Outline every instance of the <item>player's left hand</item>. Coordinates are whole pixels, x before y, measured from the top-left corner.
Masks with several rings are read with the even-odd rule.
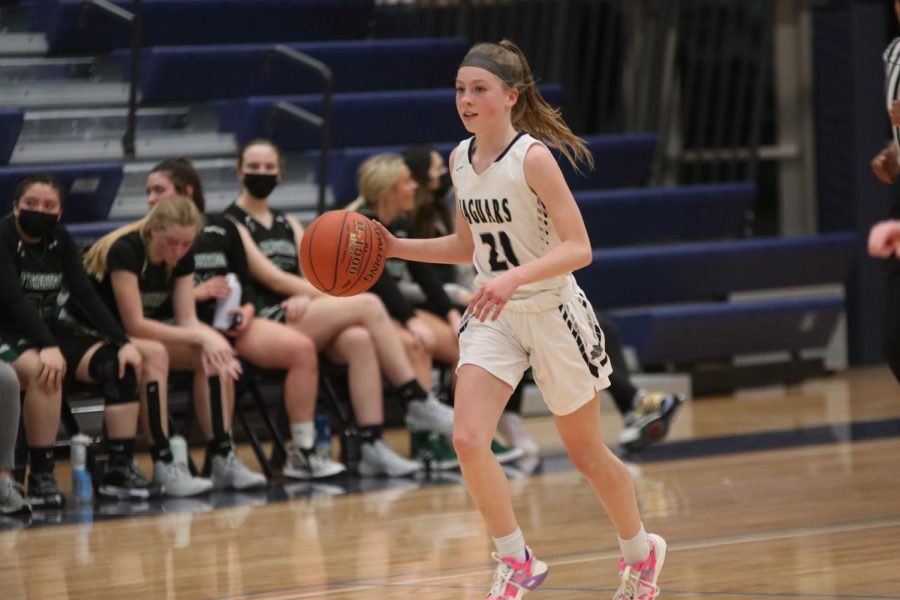
[[[307,296],[292,296],[280,304],[288,321],[299,321],[305,313],[312,299]]]
[[[471,313],[476,319],[483,322],[488,318],[495,321],[520,284],[514,269],[504,273],[496,278],[491,280],[476,291],[467,308],[467,312]]]
[[[886,258],[894,254],[900,257],[900,221],[894,220],[887,220],[878,223],[871,228],[868,240],[868,250],[870,255],[877,258]]]
[[[126,365],[131,365],[134,370],[137,374],[141,373],[142,358],[136,347],[132,343],[127,343],[120,347],[117,355],[118,361],[118,378],[124,377]]]

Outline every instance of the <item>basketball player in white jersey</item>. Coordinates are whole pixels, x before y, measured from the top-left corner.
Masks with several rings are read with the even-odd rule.
[[[629,471],[601,441],[598,391],[609,385],[610,366],[592,308],[570,274],[591,262],[591,245],[577,205],[547,144],[560,150],[573,165],[577,159],[593,163],[587,148],[539,94],[526,59],[516,45],[507,42],[474,45],[463,60],[456,78],[456,107],[464,125],[475,136],[460,143],[450,156],[450,169],[457,195],[457,232],[432,239],[398,239],[386,233],[388,256],[437,263],[475,263],[477,288],[460,328],[460,357],[455,402],[454,441],[465,483],[495,542],[498,565],[487,599],[514,600],[539,586],[548,575],[548,566],[531,553],[517,524],[505,476],[489,447],[504,406],[525,370],[529,367],[551,411],[572,463],[585,475],[615,526],[623,554],[620,586],[613,599],[649,600],[658,597],[657,579],[667,553],[664,539],[644,532]]]

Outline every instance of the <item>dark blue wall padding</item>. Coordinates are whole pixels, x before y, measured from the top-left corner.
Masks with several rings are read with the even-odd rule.
[[[320,76],[292,63],[282,56],[276,56],[270,61],[271,73],[264,72],[267,51],[272,48],[272,44],[248,45],[184,46],[147,48],[142,51],[140,86],[143,102],[205,100],[274,95],[291,95],[321,93],[323,87]],[[332,70],[335,92],[348,92],[442,87],[451,90],[457,68],[469,45],[463,38],[430,38],[419,39],[310,42],[284,44],[325,63]],[[115,55],[128,79],[128,52],[118,50]]]
[[[656,187],[631,189],[576,191],[575,195],[594,248],[654,242],[705,240],[742,237],[756,197],[756,189],[753,183],[741,183],[690,185],[668,188]]]
[[[847,286],[847,331],[851,364],[870,364],[883,361],[882,346],[885,329],[884,275],[882,262],[869,257],[866,252],[866,238],[871,224],[887,217],[889,203],[900,191],[900,187],[881,184],[871,172],[870,162],[892,136],[885,101],[885,76],[882,53],[897,29],[891,3],[878,0],[831,0],[812,4],[814,67],[812,75],[814,86],[811,95],[815,111],[815,143],[817,207],[820,231],[855,230],[859,235],[857,259]]]
[[[20,180],[27,175],[35,173],[50,173],[61,182],[64,192],[63,223],[73,223],[102,220],[107,218],[123,178],[123,165],[119,163],[85,163],[83,164],[51,165],[36,165],[0,168],[0,214],[6,215],[11,209],[15,187]]]
[[[463,127],[455,109],[453,88],[440,89],[338,94],[333,97],[333,119],[332,144],[335,148],[374,145],[401,145],[460,140],[469,135]],[[271,133],[266,130],[266,122],[271,108],[277,101],[284,101],[321,115],[321,96],[256,97],[238,101],[225,101],[216,103],[220,118],[220,130],[234,133],[241,144],[259,136],[270,137],[284,150],[304,150],[320,147],[320,132],[282,113],[272,121],[273,129]],[[561,96],[561,87],[547,84],[541,87],[549,101],[554,102]]]
[[[657,141],[656,135],[651,133],[624,133],[622,134],[583,136],[595,158],[595,169],[590,171],[585,167],[581,167],[581,173],[576,172],[564,158],[559,161],[571,189],[613,188],[645,185],[649,179]]]
[[[237,43],[319,40],[360,39],[366,36],[374,4],[373,0],[144,0],[143,46],[190,44]],[[45,32],[51,51],[99,50],[130,47],[130,33],[127,25],[94,7],[86,13],[85,28],[79,27],[78,16],[81,0],[58,0],[54,2],[31,3],[29,7],[29,25],[32,30]],[[114,0],[115,4],[130,10],[131,1]]]
[[[0,109],[0,165],[4,165],[8,163],[21,131],[24,119],[24,112],[17,109]]]
[[[824,347],[828,342],[843,308],[843,300],[838,297],[787,299],[718,303],[624,311],[612,311],[606,314],[618,327],[624,343],[634,348],[643,367],[712,359],[726,359],[736,355],[780,351],[798,351],[803,349]]]
[[[592,264],[576,273],[576,278],[595,308],[602,310],[611,307],[647,304],[721,299],[733,292],[838,283],[846,281],[855,252],[856,235],[851,233],[836,233],[814,236],[782,239],[768,238],[601,250],[595,250]]]

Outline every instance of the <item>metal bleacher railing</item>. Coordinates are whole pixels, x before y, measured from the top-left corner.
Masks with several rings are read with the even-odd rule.
[[[267,118],[266,129],[270,136],[274,128],[275,117],[280,114],[288,115],[320,130],[320,155],[318,163],[319,173],[317,204],[317,214],[322,215],[325,211],[329,172],[329,158],[332,136],[332,99],[334,87],[331,69],[324,62],[282,44],[278,44],[267,52],[263,65],[264,72],[271,73],[271,62],[279,56],[302,68],[316,72],[322,79],[322,115],[317,115],[303,108],[285,101],[276,102],[271,108]]]
[[[128,11],[106,0],[83,0],[79,13],[79,27],[84,28],[86,13],[91,7],[95,7],[129,25],[131,42],[130,51],[130,79],[126,130],[122,139],[123,152],[126,157],[135,158],[136,117],[137,112],[140,65],[141,36],[143,16],[142,0],[132,0],[132,10]]]

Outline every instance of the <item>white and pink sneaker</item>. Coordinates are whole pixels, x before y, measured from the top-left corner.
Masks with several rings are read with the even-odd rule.
[[[649,557],[644,561],[636,565],[625,565],[623,558],[619,559],[620,578],[621,583],[612,600],[656,600],[660,591],[656,584],[660,573],[664,564],[667,552],[667,544],[663,538],[655,534],[648,534],[648,539],[651,550]]]
[[[539,587],[548,575],[548,566],[543,562],[535,558],[530,549],[526,548],[527,559],[523,562],[519,562],[509,557],[501,557],[497,552],[491,555],[499,564],[495,572],[491,588],[487,596],[487,600],[517,600],[523,597],[526,593]]]

